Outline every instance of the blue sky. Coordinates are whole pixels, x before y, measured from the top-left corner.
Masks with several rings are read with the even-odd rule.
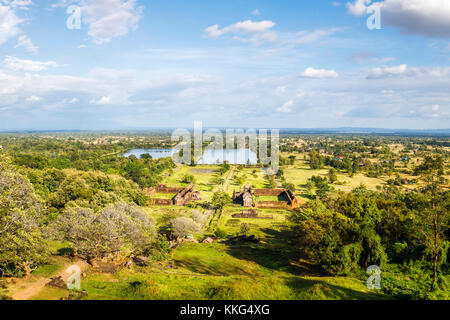
[[[225,1],[120,0],[0,0],[0,130],[21,129],[139,129],[154,127],[192,127],[194,121],[202,120],[205,126],[294,128],[367,127],[424,129],[449,128],[450,106],[450,2],[446,0],[418,0],[284,1],[229,0]],[[81,9],[81,29],[68,29],[66,22],[70,16],[66,11],[71,5]],[[369,30],[366,22],[370,15],[366,11],[370,5],[380,9],[381,29]]]

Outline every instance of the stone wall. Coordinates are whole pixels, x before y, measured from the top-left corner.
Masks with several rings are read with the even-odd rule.
[[[285,209],[296,209],[300,207],[298,200],[293,192],[289,190],[285,189],[256,189],[253,193],[257,196],[284,196],[286,199],[286,201],[261,201],[257,203],[257,207],[262,208]]]
[[[285,189],[255,189],[254,191],[254,195],[257,196],[278,196],[285,192]]]
[[[150,199],[150,205],[171,205],[182,206],[191,200],[201,200],[199,192],[194,191],[194,185],[190,185],[185,188],[172,188],[163,186],[159,186],[155,188],[146,189],[147,195],[151,195],[155,193],[178,193],[173,199]]]
[[[262,201],[257,203],[257,207],[259,208],[274,209],[291,209],[291,205],[286,201]]]
[[[173,205],[173,200],[171,199],[149,199],[150,205],[164,205],[166,206]]]

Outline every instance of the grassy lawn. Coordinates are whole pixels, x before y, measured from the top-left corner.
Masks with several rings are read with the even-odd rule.
[[[343,191],[348,192],[360,186],[360,185],[364,185],[367,189],[375,191],[377,186],[381,186],[385,185],[385,179],[375,178],[368,177],[362,174],[357,174],[350,178],[348,175],[344,175],[338,174],[338,181],[344,183],[343,185],[334,184],[333,186],[337,189]]]
[[[267,182],[261,169],[259,168],[243,168],[240,170],[236,170],[227,191],[231,193],[235,190],[238,190],[244,186],[239,185],[234,181],[234,177],[244,177],[244,185],[248,183],[254,188],[259,189],[266,188],[268,187]]]
[[[152,267],[138,268],[131,270],[123,270],[113,275],[98,273],[92,273],[82,283],[83,289],[88,292],[88,299],[113,300],[127,299],[144,300],[173,300],[192,299],[196,300],[251,299],[259,300],[276,299],[306,300],[311,299],[376,299],[389,298],[371,291],[366,288],[363,281],[354,278],[344,277],[322,277],[301,275],[288,271],[279,271],[273,268],[278,268],[278,264],[270,264],[264,265],[267,255],[267,251],[238,246],[234,247],[224,244],[217,243],[213,244],[184,244],[178,248],[174,255],[173,260],[175,267],[169,267],[163,264],[157,264]]]
[[[213,192],[213,188],[217,186],[213,183],[213,179],[217,176],[220,167],[215,165],[200,165],[193,167],[184,165],[177,168],[172,175],[165,178],[163,182],[166,186],[171,187],[183,187],[187,185],[181,182],[185,175],[193,175],[195,178],[195,189],[201,192],[202,199],[206,201],[209,200]]]

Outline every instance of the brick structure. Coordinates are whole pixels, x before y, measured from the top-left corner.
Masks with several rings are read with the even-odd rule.
[[[232,199],[235,203],[238,203],[245,207],[253,207],[253,195],[251,186],[248,184],[244,187],[243,191],[236,192],[236,190],[233,194]]]
[[[250,210],[245,210],[241,213],[237,214],[235,214],[232,216],[233,218],[254,219],[273,219],[273,216],[269,215],[259,215],[258,210],[254,209],[248,209]]]
[[[194,185],[191,184],[188,186],[176,195],[174,199],[174,205],[178,206],[182,206],[186,204],[188,202],[192,200],[201,200],[199,192],[194,190]]]
[[[287,189],[257,189],[253,190],[249,184],[247,184],[242,191],[234,192],[232,198],[234,202],[240,204],[245,207],[249,208],[254,207],[260,208],[279,209],[286,209],[291,210],[298,209],[300,206],[299,200],[298,200],[293,192]],[[263,201],[253,202],[253,196],[273,196],[280,197],[286,199],[283,201]]]
[[[254,192],[255,196],[274,196],[281,197],[285,199],[285,201],[262,201],[257,203],[257,207],[260,208],[284,209],[288,209],[292,210],[300,208],[300,204],[293,192],[287,189],[256,189]]]
[[[150,188],[145,190],[148,196],[150,196],[156,193],[164,193],[168,194],[172,193],[176,193],[176,196],[172,199],[150,199],[150,205],[168,205],[183,206],[192,200],[201,200],[200,193],[201,192],[195,191],[195,186],[191,184],[184,188],[175,188],[167,187],[163,185],[159,185],[158,187]]]

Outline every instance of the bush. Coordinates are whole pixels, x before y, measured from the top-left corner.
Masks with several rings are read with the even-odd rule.
[[[217,238],[223,239],[227,237],[228,233],[227,235],[227,232],[221,229],[217,229],[214,234]]]

